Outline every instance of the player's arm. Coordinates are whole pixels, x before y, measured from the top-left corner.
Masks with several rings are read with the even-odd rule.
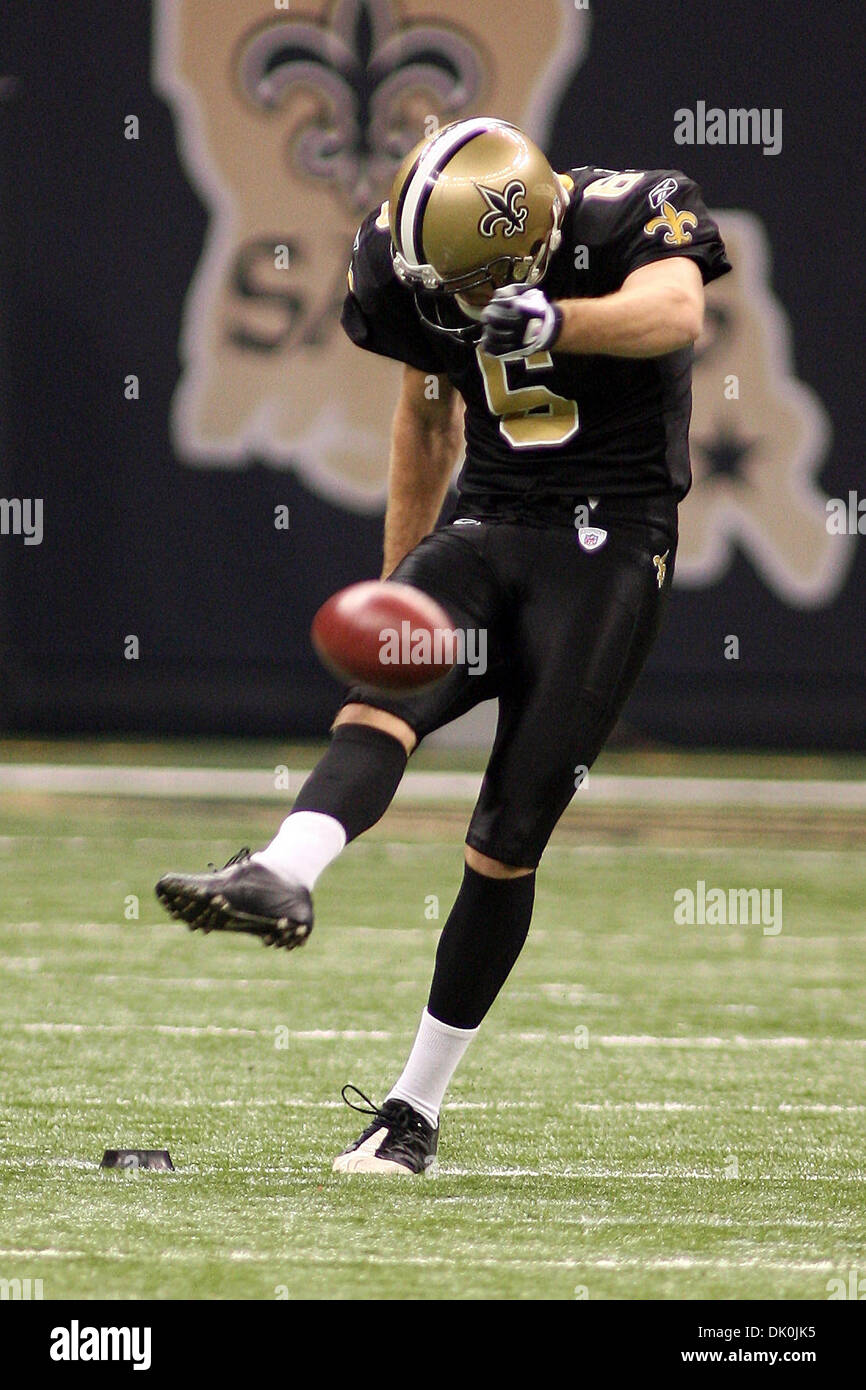
[[[618,291],[602,297],[569,298],[548,302],[541,289],[511,286],[497,291],[481,316],[485,326],[481,348],[506,360],[517,360],[545,350],[577,354],[597,354],[638,358],[656,358],[692,344],[701,333],[704,308],[703,276],[696,262],[684,256],[672,256],[642,265],[629,274]]]
[[[649,263],[633,271],[616,293],[598,298],[577,298],[555,301],[562,313],[562,326],[553,346],[555,351],[581,354],[600,354],[640,358],[661,356],[692,344],[701,333],[704,313],[704,288],[700,269],[694,261],[683,255]]]
[[[383,578],[387,576],[413,547],[433,529],[445,498],[450,477],[462,443],[463,401],[446,376],[432,376],[406,365],[392,426],[387,508],[385,520]],[[437,391],[430,390],[433,381],[439,384]]]

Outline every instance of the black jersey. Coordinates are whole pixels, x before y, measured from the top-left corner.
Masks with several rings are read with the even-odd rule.
[[[470,344],[437,333],[418,311],[414,292],[398,280],[392,266],[388,222],[377,208],[360,227],[354,247],[341,323],[354,343],[432,374],[445,374],[465,399],[466,460],[459,481],[461,515],[526,516],[553,508],[570,512],[575,498],[587,496],[685,495],[691,482],[687,435],[691,408],[691,347],[650,359],[542,351],[525,360],[505,363]],[[616,171],[589,166],[572,170],[565,181],[574,184],[559,249],[552,257],[541,287],[549,299],[604,296],[618,290],[632,270],[675,254],[695,260],[706,283],[731,270],[717,226],[706,210],[698,187],[680,170]],[[455,323],[466,323],[455,304],[445,301]]]

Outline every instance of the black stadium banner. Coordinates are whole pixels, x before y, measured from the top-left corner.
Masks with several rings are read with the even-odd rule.
[[[862,370],[857,367],[864,293],[861,83],[852,37],[863,17],[855,0],[819,7],[739,0],[714,6],[536,0],[165,0],[62,4],[17,0],[0,18],[0,718],[8,730],[146,730],[313,735],[325,732],[340,692],[315,659],[307,634],[314,610],[339,586],[378,574],[390,419],[400,367],[354,348],[338,324],[353,233],[364,214],[383,200],[402,154],[440,122],[488,112],[523,125],[560,169],[591,162],[614,170],[670,167],[695,177],[720,225],[735,271],[708,289],[707,328],[697,346],[691,440],[695,486],[681,508],[681,539],[671,616],[625,715],[644,736],[682,743],[863,748],[866,673]]]

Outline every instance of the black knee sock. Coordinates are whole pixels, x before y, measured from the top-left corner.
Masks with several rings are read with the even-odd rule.
[[[334,817],[346,830],[347,841],[351,841],[377,822],[390,804],[405,770],[408,756],[401,742],[386,732],[362,724],[343,724],[335,729],[329,749],[305,782],[292,809],[319,812]]]
[[[510,879],[495,879],[478,873],[467,865],[460,890],[441,934],[427,1009],[439,1021],[460,1029],[471,1029],[479,1025],[501,989],[519,955],[528,933],[534,901],[535,872]]]

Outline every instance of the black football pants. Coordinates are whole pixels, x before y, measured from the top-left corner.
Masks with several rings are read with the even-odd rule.
[[[465,841],[477,851],[515,867],[535,868],[556,824],[604,744],[634,684],[659,628],[673,576],[676,542],[676,504],[671,498],[602,500],[591,513],[592,528],[607,535],[589,551],[582,547],[576,527],[465,520],[443,527],[421,541],[396,569],[390,579],[416,586],[438,601],[461,630],[474,630],[466,649],[474,661],[457,664],[444,680],[425,692],[397,698],[369,686],[353,686],[343,703],[360,701],[400,716],[421,739],[484,700],[498,698],[499,712],[495,740]]]

